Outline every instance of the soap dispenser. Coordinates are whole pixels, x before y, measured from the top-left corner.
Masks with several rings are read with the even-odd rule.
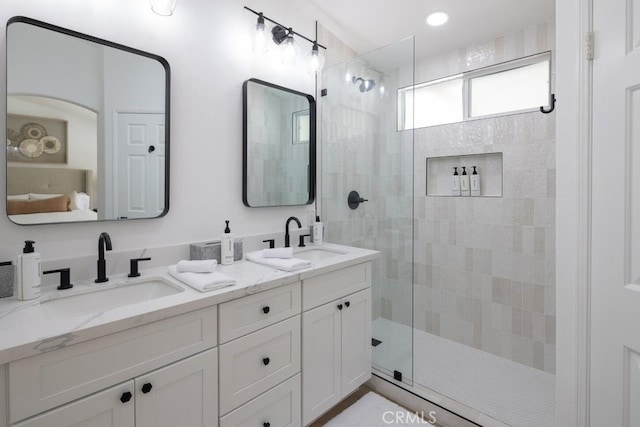
[[[462,196],[469,196],[470,194],[469,181],[469,177],[466,171],[466,167],[462,166],[462,174],[460,177],[460,192]]]
[[[460,196],[460,177],[458,172],[457,167],[454,167],[454,173],[452,177],[451,186],[451,191],[453,196]]]
[[[480,196],[480,176],[476,170],[476,166],[471,166],[473,167],[473,171],[471,177],[470,184],[471,196]]]
[[[27,240],[23,249],[23,253],[17,257],[16,268],[16,278],[17,300],[31,300],[39,297],[41,293],[41,266],[40,262],[41,258],[40,254],[36,252],[33,245],[35,241]]]
[[[324,228],[319,216],[316,216],[316,220],[311,227],[311,242],[315,245],[323,245]]]
[[[229,220],[226,220],[226,226],[224,230],[224,233],[221,238],[221,265],[229,265],[233,264],[234,260],[234,241],[233,236],[229,227]]]

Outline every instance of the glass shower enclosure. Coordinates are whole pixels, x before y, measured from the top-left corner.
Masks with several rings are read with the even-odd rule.
[[[322,220],[326,225],[325,238],[331,242],[381,251],[381,257],[374,261],[372,275],[373,305],[373,368],[405,383],[412,384],[413,378],[413,184],[413,130],[398,131],[397,98],[398,89],[414,86],[414,39],[410,38],[327,68],[322,75],[322,89],[326,89],[326,95],[320,99],[321,174],[320,195]],[[352,203],[360,198],[366,201]]]

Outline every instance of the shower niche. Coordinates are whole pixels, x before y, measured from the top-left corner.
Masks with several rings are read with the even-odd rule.
[[[484,153],[450,156],[428,157],[426,161],[426,195],[442,197],[502,197],[503,189],[503,153],[498,151],[493,153]],[[462,176],[464,166],[470,181],[474,167],[480,177],[480,190],[479,195],[454,195],[452,189],[452,182],[455,168],[457,168],[458,174]]]

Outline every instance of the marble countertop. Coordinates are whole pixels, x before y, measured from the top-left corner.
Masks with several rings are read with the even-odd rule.
[[[342,254],[313,262],[313,267],[293,272],[287,272],[243,260],[228,266],[218,265],[218,270],[234,278],[237,284],[222,289],[201,293],[169,276],[166,266],[142,271],[142,277],[160,276],[185,290],[174,294],[134,304],[125,305],[105,311],[61,319],[52,316],[44,309],[41,302],[103,287],[108,284],[120,283],[125,286],[129,279],[124,274],[111,276],[107,284],[96,284],[89,280],[75,283],[72,290],[58,291],[54,288],[43,290],[41,298],[29,301],[19,301],[14,297],[0,299],[0,365],[20,359],[157,321],[298,281],[378,258],[380,252],[326,243],[321,246],[309,246],[307,250],[318,247],[336,251]]]

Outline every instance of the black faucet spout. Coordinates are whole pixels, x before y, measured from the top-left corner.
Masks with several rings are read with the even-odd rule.
[[[97,275],[99,276],[95,279],[95,283],[103,283],[109,280],[106,276],[106,269],[105,250],[109,251],[112,250],[112,245],[110,237],[107,232],[102,232],[99,237],[98,244]]]
[[[285,229],[285,247],[290,247],[290,241],[289,226],[291,221],[295,221],[299,228],[302,228],[302,225],[299,219],[293,216],[289,218],[288,218],[286,222]]]

